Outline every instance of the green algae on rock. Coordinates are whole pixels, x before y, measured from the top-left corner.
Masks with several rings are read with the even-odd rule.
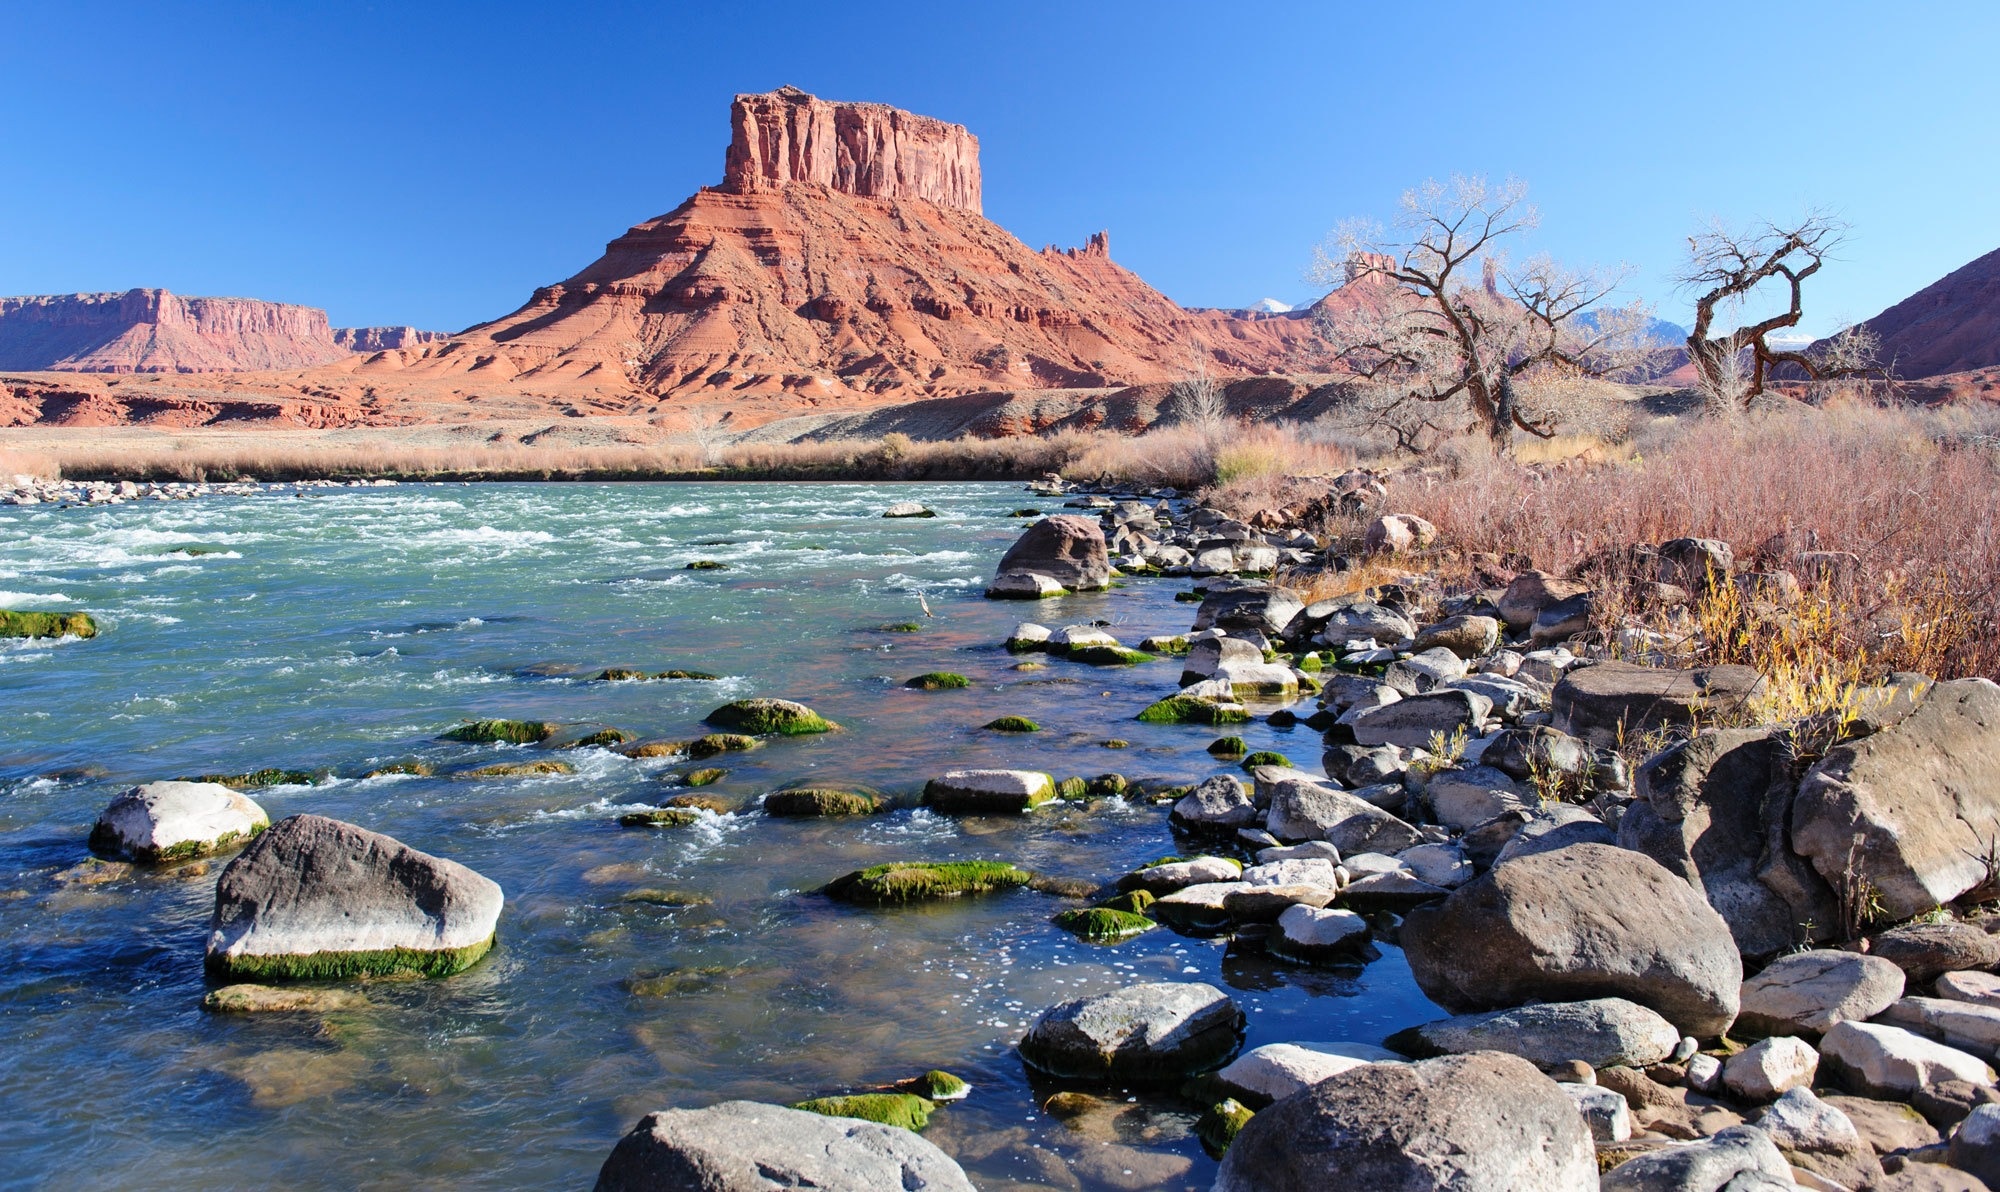
[[[586,735],[565,743],[561,747],[567,749],[575,749],[591,747],[609,748],[630,743],[636,739],[634,734],[615,728],[606,728]]]
[[[1054,916],[1053,923],[1087,941],[1102,942],[1126,939],[1157,927],[1154,921],[1138,913],[1116,909],[1107,906],[1066,910]]]
[[[918,1077],[899,1083],[896,1087],[899,1091],[918,1096],[935,1103],[946,1103],[964,1100],[970,1095],[971,1087],[968,1082],[946,1071],[933,1069]]]
[[[1242,737],[1232,735],[1219,738],[1210,744],[1206,751],[1212,756],[1220,758],[1238,758],[1246,756],[1248,752],[1247,742]]]
[[[388,764],[371,770],[361,776],[366,779],[396,776],[429,777],[435,775],[435,769],[430,763],[421,761],[408,761]]]
[[[1254,1112],[1232,1097],[1211,1106],[1196,1123],[1195,1133],[1211,1157],[1218,1159],[1223,1157],[1235,1137],[1254,1115]]]
[[[714,710],[703,721],[716,727],[754,735],[802,735],[824,733],[836,727],[804,704],[777,698],[752,698],[733,701]]]
[[[669,797],[661,802],[660,807],[708,811],[718,815],[727,814],[732,810],[731,805],[722,797],[710,794],[683,793]]]
[[[1140,712],[1136,717],[1140,722],[1163,724],[1199,724],[1215,726],[1246,723],[1250,720],[1248,710],[1238,705],[1226,704],[1200,697],[1181,695],[1173,695],[1160,700]]]
[[[44,612],[13,610],[0,610],[0,638],[59,638],[64,637],[91,638],[97,635],[98,629],[91,615],[84,612]]]
[[[1040,724],[1026,717],[1015,715],[1007,715],[994,719],[981,727],[985,730],[1010,733],[1031,733],[1041,731]]]
[[[1071,777],[1056,784],[1055,790],[1058,797],[1068,800],[1075,800],[1084,798],[1089,792],[1089,783],[1081,777]]]
[[[1244,757],[1239,765],[1247,772],[1261,766],[1271,766],[1290,767],[1292,763],[1284,754],[1273,751],[1259,751]]]
[[[810,818],[867,815],[883,810],[883,801],[872,792],[824,787],[802,787],[771,792],[764,797],[762,805],[766,815],[788,818]]]
[[[673,669],[651,673],[629,668],[608,668],[594,677],[593,681],[612,682],[665,680],[718,681],[720,676],[708,672],[679,669]]]
[[[558,726],[550,722],[501,719],[489,719],[466,722],[440,735],[441,740],[469,743],[535,744],[545,741],[558,731]]]
[[[462,772],[458,777],[474,779],[509,778],[575,774],[575,767],[567,762],[550,759],[529,761],[496,763]]]
[[[330,989],[273,986],[246,982],[227,985],[209,992],[203,999],[202,1008],[213,1013],[265,1013],[343,1011],[365,1009],[370,1004],[367,998],[354,990],[336,988]]]
[[[828,1116],[854,1118],[917,1132],[927,1126],[935,1107],[928,1099],[906,1093],[871,1093],[846,1096],[822,1097],[795,1103],[791,1108]]]
[[[857,871],[834,880],[825,887],[824,894],[837,900],[865,905],[896,905],[999,892],[1028,885],[1035,876],[1029,871],[1005,862],[962,861],[954,862],[892,862]]]
[[[904,687],[913,689],[931,691],[968,688],[972,686],[971,680],[963,675],[951,672],[931,672],[905,680]]]
[[[620,815],[617,822],[621,827],[634,828],[654,828],[685,827],[701,821],[701,813],[694,809],[684,808],[659,807]]]
[[[680,777],[687,785],[697,787],[710,785],[726,777],[728,770],[714,767],[691,770],[684,773]]]
[[[267,768],[261,770],[237,774],[212,774],[186,777],[176,781],[216,784],[236,789],[250,789],[282,785],[313,785],[320,776],[312,772],[274,768]]]
[[[880,626],[881,632],[900,633],[908,634],[922,632],[923,626],[917,622],[898,622]]]
[[[757,748],[760,743],[754,737],[741,734],[718,733],[706,735],[680,747],[679,752],[685,752],[687,756],[696,760],[718,755],[726,752],[745,751]]]
[[[1062,655],[1071,661],[1098,666],[1120,666],[1140,664],[1157,660],[1154,655],[1119,645],[1096,644],[1077,647],[1066,650]]]
[[[686,564],[684,569],[698,571],[712,571],[729,570],[729,564],[714,560],[696,560]]]
[[[637,903],[676,908],[708,906],[713,900],[706,895],[680,890],[647,887],[630,890],[621,895],[619,901],[626,903]]]

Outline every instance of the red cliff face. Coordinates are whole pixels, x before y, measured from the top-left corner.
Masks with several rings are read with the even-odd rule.
[[[2000,249],[1971,262],[1868,320],[1866,325],[1881,338],[1881,358],[1899,378],[1916,379],[2000,366]]]
[[[128,292],[0,298],[0,369],[122,373],[192,373],[305,368],[337,360],[348,353],[335,342],[324,311],[315,308],[240,298],[186,298],[158,289],[135,289]]]
[[[771,93],[736,95],[731,112],[732,140],[726,154],[723,191],[749,193],[803,181],[859,197],[920,200],[977,213],[981,212],[981,186],[977,139],[963,127],[878,104],[825,101],[787,86]]]
[[[332,341],[344,351],[351,353],[373,353],[383,351],[418,347],[422,345],[444,341],[448,336],[441,332],[421,330],[406,326],[376,326],[378,327],[332,328]]]

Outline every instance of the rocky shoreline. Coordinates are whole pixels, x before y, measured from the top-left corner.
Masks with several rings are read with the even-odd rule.
[[[1143,982],[1042,1008],[1018,1053],[1058,1118],[1127,1088],[1178,1098],[1221,1163],[1216,1189],[1366,1188],[1975,1190],[2000,1177],[2000,919],[1986,908],[2000,892],[2000,686],[1896,674],[1858,692],[1838,722],[1755,723],[1762,677],[1741,667],[1659,667],[1642,632],[1604,634],[1600,591],[1531,571],[1489,588],[1448,592],[1423,566],[1437,531],[1419,518],[1376,509],[1357,542],[1326,542],[1299,525],[1252,527],[1172,493],[1072,493],[1049,481],[1035,491],[1078,510],[1032,521],[998,565],[987,595],[1036,610],[1005,642],[1022,667],[1179,665],[1176,687],[1106,737],[1159,723],[1215,725],[1207,780],[1173,789],[1027,770],[955,769],[930,776],[921,800],[935,815],[1034,816],[1074,799],[1117,797],[1167,806],[1174,852],[1140,868],[1078,883],[999,861],[883,863],[836,878],[813,895],[871,908],[1035,889],[1060,927],[1104,944],[1157,930],[1215,939],[1298,970],[1355,971],[1400,947],[1421,990],[1450,1014],[1382,1038],[1287,1040],[1244,1051],[1245,1008],[1205,982]],[[245,791],[310,775],[265,772],[143,784],[107,806],[88,842],[108,863],[156,865],[242,850],[220,870],[206,956],[215,1011],[301,1010],[349,999],[356,976],[450,976],[479,963],[499,929],[504,893],[479,873],[358,825],[308,814],[273,822]],[[964,1085],[938,1071],[889,1090],[840,1089],[790,1107],[739,1101],[649,1114],[611,1151],[599,1188],[773,1186],[971,1188],[958,1163],[917,1133]],[[444,731],[454,743],[519,745],[544,766],[575,745],[695,762],[840,729],[805,704],[759,697],[720,703],[690,741],[640,741],[610,726],[484,720]],[[1111,590],[1144,574],[1192,578],[1188,632],[1124,643],[1104,624],[1060,624],[1068,593]],[[1776,571],[1739,572],[1725,544],[1687,538],[1647,547],[1659,586],[1781,589]],[[893,804],[878,792],[823,783],[770,790],[756,808],[769,816],[866,819]],[[1320,773],[1229,734],[1255,718],[1321,733]],[[750,811],[685,791],[622,823],[663,831]],[[1351,573],[1393,577],[1312,602],[1284,583]],[[1380,502],[1379,480],[1360,471],[1335,480],[1327,501],[1367,510]],[[913,690],[952,691],[964,680],[941,670],[908,681]],[[1003,716],[991,730],[1033,733],[1033,722]],[[606,670],[604,683],[653,678]]]

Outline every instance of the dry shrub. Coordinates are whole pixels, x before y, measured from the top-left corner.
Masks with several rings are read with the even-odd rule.
[[[1920,414],[1869,408],[1823,410],[1795,407],[1779,413],[1684,423],[1672,436],[1648,435],[1633,458],[1623,463],[1535,469],[1489,456],[1466,455],[1449,478],[1407,474],[1391,481],[1390,506],[1427,517],[1458,547],[1516,558],[1558,574],[1598,573],[1612,581],[1628,547],[1691,535],[1728,541],[1742,565],[1756,563],[1761,547],[1784,536],[1767,565],[1792,569],[1799,549],[1852,552],[1859,560],[1849,575],[1800,573],[1808,597],[1804,616],[1822,618],[1828,628],[1810,632],[1831,656],[1856,659],[1876,671],[1895,667],[1938,675],[2000,675],[2000,628],[1994,611],[2000,592],[2000,468],[1976,436],[1948,436]],[[1769,627],[1745,625],[1742,632],[1767,633]]]
[[[58,479],[61,474],[60,464],[54,456],[44,452],[31,452],[8,450],[0,450],[0,482],[11,483],[16,476],[24,476],[46,480]]]
[[[1348,597],[1382,585],[1398,582],[1406,573],[1406,569],[1395,567],[1375,556],[1357,561],[1355,566],[1346,571],[1318,570],[1303,572],[1281,572],[1272,580],[1276,585],[1289,589],[1308,605],[1322,601]]]

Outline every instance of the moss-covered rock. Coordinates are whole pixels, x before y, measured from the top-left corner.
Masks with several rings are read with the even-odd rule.
[[[771,792],[763,798],[763,809],[767,815],[791,818],[835,817],[874,814],[882,809],[883,801],[874,793],[856,790],[818,787],[803,787]]]
[[[574,774],[576,769],[570,763],[551,759],[533,761],[497,763],[465,771],[459,776],[472,779],[511,778]]]
[[[932,672],[916,676],[904,682],[904,687],[913,689],[931,691],[968,688],[973,684],[965,675],[949,672]]]
[[[648,677],[647,673],[639,670],[627,668],[608,668],[595,675],[593,681],[604,682],[616,682],[641,681]]]
[[[64,637],[91,638],[97,635],[97,626],[90,614],[82,612],[44,612],[13,610],[0,610],[0,638],[57,638]]]
[[[1030,733],[1042,731],[1038,723],[1026,717],[1015,715],[1006,715],[989,722],[982,727],[986,730],[1010,733]]]
[[[931,1070],[921,1076],[898,1084],[896,1089],[936,1103],[949,1103],[966,1099],[970,1095],[971,1087],[968,1082],[948,1072],[941,1070]]]
[[[397,776],[429,777],[435,775],[435,769],[430,763],[421,761],[408,761],[393,763],[370,770],[363,775],[363,779]]]
[[[1028,507],[1022,507],[1011,511],[1007,516],[1015,518],[1029,518],[1042,516],[1042,511],[1036,508]]]
[[[680,775],[680,779],[687,785],[695,787],[710,785],[721,780],[729,773],[726,769],[712,767],[690,770]]]
[[[1130,742],[1126,740],[1113,738],[1115,739],[1107,739],[1099,742],[1100,747],[1108,749],[1125,749],[1130,747]]]
[[[662,808],[680,808],[710,812],[718,815],[729,814],[733,808],[729,801],[720,796],[708,794],[682,793],[670,797],[659,803]]]
[[[636,739],[635,735],[624,730],[613,728],[608,728],[595,731],[563,744],[562,748],[575,749],[593,747],[610,748],[626,744]]]
[[[720,680],[722,676],[709,672],[686,669],[670,669],[654,673],[654,678],[664,680],[677,680],[711,682]]]
[[[1057,796],[1067,800],[1075,800],[1084,798],[1089,792],[1089,787],[1087,781],[1080,777],[1071,777],[1058,782],[1055,787]]]
[[[1273,751],[1259,751],[1244,757],[1240,765],[1247,772],[1261,766],[1271,766],[1290,767],[1292,763],[1284,754]]]
[[[1207,747],[1207,752],[1212,756],[1219,758],[1239,758],[1248,755],[1247,742],[1240,736],[1231,735],[1218,738]]]
[[[899,622],[882,625],[880,631],[894,633],[917,633],[922,631],[923,627],[919,622]]]
[[[754,735],[801,735],[823,733],[836,727],[805,705],[793,701],[770,698],[753,698],[734,701],[713,711],[705,718],[705,722],[716,727]]]
[[[856,871],[829,883],[824,892],[833,899],[867,905],[897,905],[1000,892],[1029,884],[1035,876],[1029,871],[1005,862],[960,861],[956,862],[894,862]]]
[[[672,669],[651,673],[629,668],[608,668],[594,677],[594,681],[614,682],[627,681],[665,680],[717,681],[720,676],[707,672],[682,669]]]
[[[627,991],[634,997],[665,998],[706,991],[738,974],[741,970],[718,965],[670,969],[663,972],[644,972],[635,974],[624,982]]]
[[[214,1013],[263,1013],[348,1011],[363,1009],[369,1005],[368,999],[359,992],[338,988],[284,987],[250,983],[236,983],[213,990],[204,997],[202,1004],[204,1009]]]
[[[1182,695],[1175,695],[1164,698],[1145,709],[1135,718],[1145,723],[1223,725],[1248,723],[1249,712],[1240,705],[1226,704],[1204,698]]]
[[[755,737],[741,734],[717,733],[706,735],[682,746],[681,750],[691,758],[699,760],[728,752],[745,751],[757,748],[759,743]]]
[[[1138,888],[1123,892],[1099,904],[1108,909],[1124,911],[1136,914],[1143,914],[1158,897],[1151,891],[1143,888]]]
[[[461,948],[427,949],[394,948],[364,951],[331,951],[307,954],[245,955],[230,958],[223,964],[210,957],[209,969],[236,982],[293,981],[335,981],[367,976],[413,976],[437,978],[453,975],[473,965],[491,949],[493,937]]]
[[[685,570],[700,571],[718,571],[730,569],[728,564],[720,561],[703,559],[692,561],[685,565]]]
[[[1105,907],[1093,907],[1065,911],[1055,916],[1053,921],[1058,926],[1083,939],[1095,942],[1104,942],[1128,938],[1152,929],[1158,925],[1142,914]]]
[[[659,807],[620,815],[617,821],[621,827],[634,828],[664,828],[689,826],[700,821],[701,813],[695,809]]]
[[[1212,1106],[1196,1123],[1195,1133],[1212,1158],[1222,1159],[1234,1138],[1254,1116],[1254,1112],[1233,1098],[1229,1098]]]
[[[1107,645],[1100,644],[1070,648],[1063,656],[1074,662],[1100,666],[1116,666],[1133,665],[1155,661],[1154,655],[1120,645]]]
[[[183,778],[178,781],[213,783],[236,789],[252,789],[283,785],[313,785],[320,776],[312,772],[276,768],[267,768],[261,770],[237,774],[211,774]]]
[[[691,743],[679,741],[649,741],[621,748],[618,752],[629,758],[644,759],[679,756],[689,753]]]
[[[929,1100],[908,1093],[872,1093],[856,1095],[816,1098],[794,1104],[791,1108],[824,1115],[859,1119],[918,1132],[927,1126],[935,1107]]]
[[[658,888],[638,888],[626,892],[619,897],[621,902],[680,908],[686,908],[706,906],[712,904],[712,899],[702,894],[681,890]]]
[[[442,734],[440,740],[470,743],[490,743],[531,744],[543,742],[556,734],[558,726],[549,722],[502,719],[490,719],[466,722]]]
[[[1128,780],[1122,775],[1115,773],[1107,773],[1088,779],[1085,783],[1085,795],[1093,797],[1106,797],[1122,795],[1129,789]]]
[[[1183,635],[1155,636],[1143,639],[1139,644],[1140,649],[1156,655],[1181,656],[1188,654],[1191,648],[1188,639]]]
[[[1300,657],[1297,664],[1299,670],[1311,673],[1316,673],[1324,670],[1325,664],[1321,655],[1316,652],[1308,652]]]

